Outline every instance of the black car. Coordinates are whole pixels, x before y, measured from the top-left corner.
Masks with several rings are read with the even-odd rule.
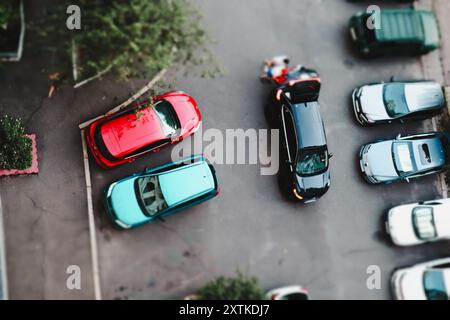
[[[305,203],[312,202],[318,199],[326,193],[330,185],[329,159],[332,157],[328,150],[324,125],[320,113],[320,107],[318,100],[321,84],[319,78],[304,80],[292,81],[274,90],[269,98],[269,102],[266,108],[266,117],[280,129],[280,178],[281,186],[288,198]]]

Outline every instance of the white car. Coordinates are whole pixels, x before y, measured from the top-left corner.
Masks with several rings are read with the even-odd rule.
[[[352,94],[353,106],[357,121],[362,125],[382,123],[390,123],[396,121],[402,122],[407,120],[420,119],[424,119],[436,115],[441,109],[445,107],[445,100],[443,88],[439,83],[432,81],[410,81],[404,82],[393,81],[384,83],[375,83],[363,86],[355,89]]]
[[[386,223],[386,230],[389,234],[394,244],[400,246],[408,246],[441,240],[450,240],[450,198],[445,199],[435,200],[397,206],[389,210]]]
[[[394,272],[391,278],[391,285],[394,298],[398,300],[449,300],[450,292],[450,258],[445,258],[418,264],[408,268],[400,269]]]
[[[292,286],[284,287],[269,291],[266,295],[268,299],[273,300],[309,300],[308,293],[308,291],[302,287],[297,285]]]

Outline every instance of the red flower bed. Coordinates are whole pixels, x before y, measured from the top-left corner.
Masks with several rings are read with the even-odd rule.
[[[25,170],[1,170],[0,168],[0,177],[3,176],[10,176],[21,175],[36,174],[39,172],[38,163],[37,147],[36,140],[36,136],[35,134],[31,134],[29,135],[25,135],[32,140],[32,163],[31,167]]]

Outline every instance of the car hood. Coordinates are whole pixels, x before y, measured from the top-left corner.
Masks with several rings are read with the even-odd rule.
[[[415,267],[404,271],[399,282],[401,293],[404,300],[427,300],[424,290],[423,285],[423,276],[424,268],[420,267]]]
[[[388,218],[389,232],[394,243],[401,246],[413,245],[422,243],[423,242],[416,237],[412,223],[412,210],[414,207],[414,205],[410,205],[406,206],[402,206],[394,208],[389,211]]]
[[[117,219],[126,224],[132,226],[146,222],[150,219],[144,215],[138,203],[135,192],[134,187],[135,178],[120,181],[115,185],[112,188],[110,195],[110,204],[115,215]]]
[[[359,96],[361,110],[369,120],[378,121],[383,120],[387,120],[391,119],[387,113],[384,105],[383,96],[383,84],[378,84],[376,85],[368,85],[361,88],[360,97]]]
[[[191,97],[185,94],[179,93],[180,94],[174,93],[164,97],[164,99],[170,103],[173,107],[179,119],[181,125],[182,135],[187,132],[191,131],[195,127],[196,127],[201,120],[201,115],[197,104],[195,100]]]
[[[309,198],[319,197],[326,193],[330,185],[331,180],[330,175],[330,171],[328,170],[322,174],[311,176],[301,176],[297,174],[296,176],[297,188],[302,191],[300,192]]]
[[[365,165],[368,170],[366,172],[380,181],[387,181],[399,178],[398,177],[392,155],[392,141],[384,141],[382,142],[374,143],[363,157]]]

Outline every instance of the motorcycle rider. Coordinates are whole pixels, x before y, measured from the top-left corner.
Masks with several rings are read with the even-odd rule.
[[[262,79],[266,79],[275,81],[276,83],[281,84],[285,82],[288,78],[289,72],[289,58],[285,55],[281,55],[275,57],[270,60],[264,60],[264,73],[261,77]]]

